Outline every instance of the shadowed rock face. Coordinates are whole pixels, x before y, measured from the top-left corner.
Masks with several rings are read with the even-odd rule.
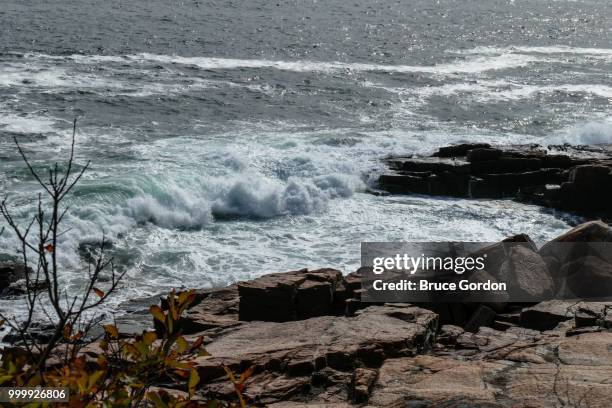
[[[399,157],[386,160],[391,171],[379,177],[379,187],[389,192],[401,194],[409,193],[477,198],[512,198],[545,206],[588,214],[601,214],[607,217],[612,216],[612,152],[607,148],[596,148],[561,146],[550,146],[548,151],[535,146],[518,146],[495,148],[485,144],[464,144],[440,148],[432,157]]]

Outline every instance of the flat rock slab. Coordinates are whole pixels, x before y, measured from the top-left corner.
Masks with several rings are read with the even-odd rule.
[[[472,358],[450,352],[446,355],[426,355],[386,360],[381,368],[369,401],[371,406],[410,406],[419,403],[426,406],[506,407],[510,406],[531,407],[581,406],[609,408],[609,399],[612,394],[612,351],[609,346],[612,342],[612,333],[592,333],[568,338],[551,335],[538,338],[532,337],[532,344],[528,343],[529,336],[522,338],[517,334],[515,340],[526,342],[520,347],[515,343],[514,358],[487,358],[480,354]],[[501,332],[490,331],[482,334],[483,338],[502,336]],[[521,353],[532,354],[531,358],[525,356],[518,358]]]
[[[256,403],[270,403],[289,398],[293,395],[320,388],[316,393],[321,393],[340,382],[346,389],[350,387],[358,369],[365,367],[378,367],[385,359],[400,356],[413,356],[432,347],[437,327],[437,315],[427,310],[405,305],[372,306],[357,312],[356,317],[326,316],[282,323],[266,322],[246,322],[214,339],[205,347],[212,356],[198,358],[199,377],[206,379],[208,384],[201,391],[223,396],[226,391],[231,396],[231,390],[223,389],[223,385],[226,381],[218,366],[224,364],[238,371],[254,365],[257,373],[247,384],[248,396]],[[271,393],[271,388],[278,387],[281,381],[287,388],[287,392]],[[366,376],[362,375],[357,383],[362,391],[365,383],[367,388]]]

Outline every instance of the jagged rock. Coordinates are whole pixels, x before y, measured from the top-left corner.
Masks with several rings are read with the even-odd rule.
[[[437,342],[444,345],[455,345],[457,341],[457,338],[465,332],[463,328],[453,325],[443,325],[440,329],[439,336],[438,334]]]
[[[213,337],[227,329],[236,326],[240,324],[238,314],[239,298],[237,285],[232,285],[225,288],[201,290],[197,292],[197,297],[194,305],[186,311],[180,322],[183,333],[188,334],[200,333],[205,332],[208,337]]]
[[[324,269],[309,271],[305,269],[296,272],[266,275],[251,281],[239,283],[238,290],[240,298],[239,311],[239,319],[245,321],[251,321],[255,320],[283,322],[328,314],[332,311],[334,302],[334,293],[342,281],[342,275],[340,271],[332,269]]]
[[[609,324],[612,318],[612,302],[582,302],[576,305],[574,314],[575,318],[575,327],[577,328],[597,326],[606,329],[611,329],[612,325]]]

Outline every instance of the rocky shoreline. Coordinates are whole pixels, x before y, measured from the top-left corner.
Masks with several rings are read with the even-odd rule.
[[[254,372],[245,385],[244,394],[251,406],[292,407],[509,407],[608,407],[612,386],[612,302],[548,301],[536,304],[484,303],[378,304],[362,302],[362,270],[343,275],[339,270],[326,268],[270,274],[223,288],[197,290],[195,301],[180,321],[182,332],[189,341],[203,336],[208,356],[197,357],[196,365],[201,381],[195,398],[235,402],[236,394],[222,367],[228,367],[238,374],[252,367]],[[154,298],[123,305],[127,313],[116,321],[123,336],[131,336],[143,329],[154,329],[153,321],[142,306],[153,303]],[[612,241],[612,229],[602,222],[588,222],[557,238],[555,242]],[[166,383],[155,386],[175,395],[188,395],[182,384]],[[82,351],[95,359],[99,350],[94,342]],[[599,271],[612,285],[612,269]],[[510,237],[529,243],[528,236]],[[541,257],[546,246],[532,252]]]
[[[270,274],[222,288],[197,290],[195,300],[180,322],[182,333],[190,340],[203,336],[208,356],[197,357],[196,365],[201,381],[196,398],[235,401],[235,388],[227,379],[224,366],[238,373],[254,368],[243,392],[253,406],[292,407],[540,407],[608,407],[612,388],[612,301],[551,300],[538,303],[435,303],[419,304],[362,302],[363,271],[343,271],[329,268]],[[380,188],[391,193],[411,193],[478,198],[512,198],[594,217],[612,215],[612,157],[606,149],[555,147],[555,154],[535,146],[493,148],[483,143],[442,148],[432,157],[388,158],[389,173],[380,176]],[[504,240],[520,244],[522,264],[513,260],[515,279],[525,279],[525,287],[536,281],[541,289],[555,294],[558,270],[566,275],[564,290],[577,295],[586,285],[612,290],[612,268],[607,258],[588,253],[572,253],[569,259],[560,259],[547,245],[539,248],[524,234]],[[117,328],[126,337],[147,329],[156,329],[145,308],[159,298],[129,302],[121,307],[126,314],[117,319]],[[585,242],[612,242],[612,228],[602,221],[593,221],[580,225],[551,242],[558,243]],[[17,265],[1,264],[3,295],[18,295],[25,271]],[[186,395],[186,390],[173,383],[155,385],[172,393]],[[95,358],[97,351],[95,342],[83,351]]]
[[[225,365],[239,373],[253,367],[255,371],[246,384],[244,393],[254,406],[293,407],[334,407],[357,406],[384,407],[545,407],[568,406],[608,407],[612,388],[612,302],[549,301],[536,304],[381,304],[363,303],[360,270],[346,275],[333,268],[272,274],[223,288],[198,291],[195,303],[187,312],[180,325],[188,338],[203,336],[210,356],[198,358],[197,365],[202,384],[197,395],[228,401],[234,399],[234,391],[221,367]],[[612,229],[602,222],[591,222],[580,226],[557,238],[555,242],[612,241]],[[612,272],[605,270],[607,280],[612,283]]]

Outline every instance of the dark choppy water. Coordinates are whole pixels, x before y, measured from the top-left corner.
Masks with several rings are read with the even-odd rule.
[[[158,292],[175,285],[200,286],[219,284],[267,272],[309,266],[335,266],[349,270],[357,265],[361,240],[495,240],[512,233],[527,232],[542,241],[568,228],[565,221],[536,207],[505,201],[490,202],[412,197],[374,197],[364,193],[385,154],[429,153],[441,145],[457,141],[606,143],[611,141],[612,61],[612,3],[601,1],[339,1],[93,1],[87,0],[23,1],[3,0],[0,11],[0,188],[11,194],[21,216],[31,213],[32,184],[17,156],[11,139],[16,136],[39,165],[66,154],[71,118],[79,117],[79,160],[92,159],[92,169],[76,192],[63,247],[67,283],[78,286],[78,244],[98,239],[103,229],[113,239],[117,261],[131,272],[120,298]],[[0,238],[0,252],[10,253],[15,245],[10,234]]]

